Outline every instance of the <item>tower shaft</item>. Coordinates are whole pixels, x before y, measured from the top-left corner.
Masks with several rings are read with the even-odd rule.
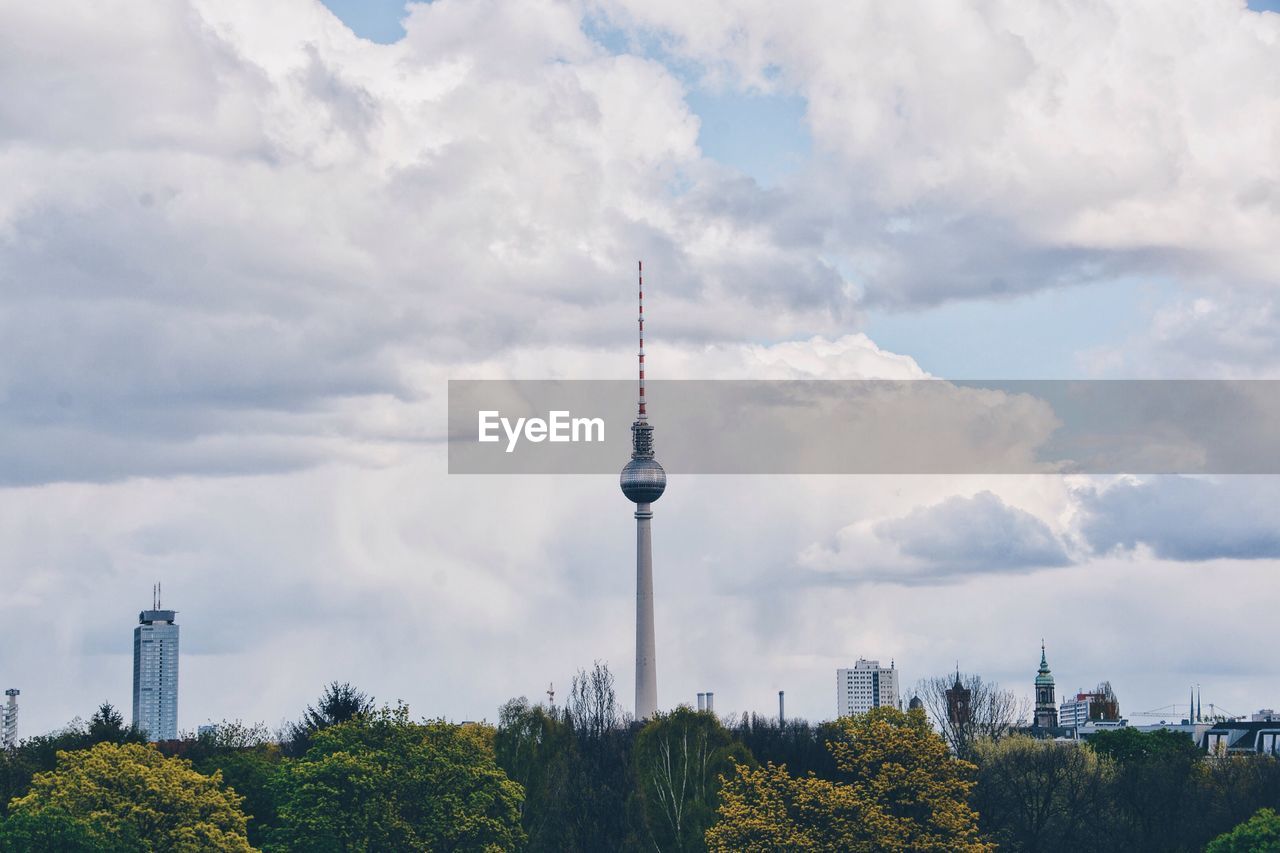
[[[652,515],[650,503],[639,503],[635,513],[637,528],[636,650],[635,677],[635,719],[642,720],[652,717],[657,712],[656,641],[654,619],[654,605],[651,524]]]

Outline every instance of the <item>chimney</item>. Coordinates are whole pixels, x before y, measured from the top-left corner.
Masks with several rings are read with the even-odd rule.
[[[714,692],[707,692],[705,695],[706,706],[705,710],[714,713]]]
[[[705,693],[699,692],[697,695],[697,711],[705,711]]]
[[[779,711],[779,724],[781,728],[785,723],[784,696],[784,691],[780,690],[778,693]]]

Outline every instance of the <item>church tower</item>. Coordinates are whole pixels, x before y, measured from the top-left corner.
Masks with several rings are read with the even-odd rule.
[[[1043,729],[1051,729],[1058,727],[1058,711],[1055,699],[1055,683],[1047,663],[1044,644],[1042,640],[1042,655],[1039,669],[1035,681],[1035,727]]]

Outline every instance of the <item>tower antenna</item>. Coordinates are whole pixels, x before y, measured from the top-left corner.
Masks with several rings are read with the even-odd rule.
[[[647,420],[645,392],[645,367],[644,334],[643,280],[642,261],[638,261],[638,308],[639,348],[638,355],[639,379],[638,419],[642,421]]]

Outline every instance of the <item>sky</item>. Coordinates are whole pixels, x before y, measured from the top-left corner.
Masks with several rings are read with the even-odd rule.
[[[133,0],[87,3],[71,17],[37,3],[0,5],[0,476],[0,681],[22,690],[21,734],[49,731],[107,701],[129,711],[132,628],[158,580],[182,627],[179,728],[227,718],[281,724],[336,678],[430,717],[492,720],[506,698],[564,692],[575,670],[607,661],[625,706],[632,702],[634,519],[612,476],[450,477],[443,449],[448,378],[629,378],[634,362],[634,260],[645,259],[649,374],[658,378],[1280,378],[1275,270],[1280,268],[1280,16],[1274,3],[1026,3],[869,4],[591,0],[559,3]],[[1274,477],[681,476],[675,471],[653,520],[660,702],[665,708],[714,690],[719,712],[772,711],[781,688],[790,713],[821,720],[835,714],[835,670],[863,657],[895,662],[905,686],[958,665],[1030,697],[1043,638],[1061,695],[1109,679],[1128,715],[1185,701],[1190,685],[1235,715],[1280,704],[1272,642],[1280,554]]]

